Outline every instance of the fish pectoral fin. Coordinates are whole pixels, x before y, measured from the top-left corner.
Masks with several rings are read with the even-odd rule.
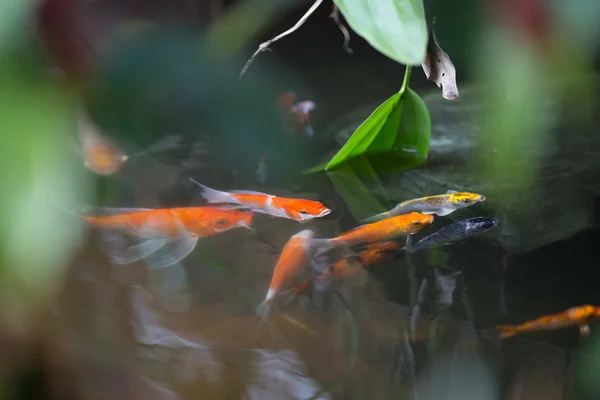
[[[437,211],[436,214],[439,216],[445,216],[455,211],[455,208],[447,207],[443,207]]]
[[[457,193],[457,191],[455,190],[448,190],[447,189],[446,194]]]
[[[186,233],[183,233],[177,236],[169,238],[165,244],[160,250],[148,255],[145,260],[150,269],[155,269],[166,268],[179,262],[191,253],[195,247],[200,237],[193,237]]]
[[[589,336],[590,332],[590,328],[589,325],[585,324],[579,326],[579,334],[581,338],[585,338]]]
[[[141,242],[140,244],[128,247],[124,249],[119,249],[115,248],[111,249],[109,256],[110,259],[113,264],[127,264],[135,262],[152,254],[167,244],[167,239],[151,239]]]

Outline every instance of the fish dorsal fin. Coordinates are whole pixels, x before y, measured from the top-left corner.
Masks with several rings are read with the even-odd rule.
[[[233,191],[229,191],[229,193],[236,194],[246,194],[259,195],[263,195],[268,196],[268,194],[262,192],[246,190],[231,190]]]
[[[457,191],[455,190],[447,190],[446,194],[457,193]]]
[[[147,208],[113,208],[107,207],[105,208],[101,208],[96,211],[99,214],[104,216],[108,216],[124,214],[137,212],[148,211],[153,209]]]

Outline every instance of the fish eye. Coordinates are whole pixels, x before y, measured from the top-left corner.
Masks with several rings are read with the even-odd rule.
[[[462,202],[464,203],[468,203],[472,200],[468,199],[463,199]]]
[[[227,222],[225,218],[220,218],[215,221],[215,222],[217,225],[221,225],[221,226],[226,224]]]
[[[418,226],[422,223],[418,221],[414,221],[413,223],[412,221],[412,225],[417,226]]]
[[[302,209],[298,211],[300,212],[299,213],[304,215],[308,214],[306,210]]]

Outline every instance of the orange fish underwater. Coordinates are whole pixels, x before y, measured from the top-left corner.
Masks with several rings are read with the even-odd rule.
[[[308,240],[313,237],[313,231],[309,230],[303,230],[292,236],[285,245],[273,271],[272,277],[267,294],[263,302],[257,307],[256,312],[258,316],[265,318],[269,310],[269,303],[288,281],[296,275],[308,259],[310,248],[308,244]]]
[[[322,271],[308,278],[291,288],[291,292],[299,293],[307,289],[312,285],[319,289],[323,288],[331,281],[345,278],[354,274],[361,269],[365,269],[371,266],[391,258],[394,254],[390,252],[381,251],[398,249],[401,245],[396,242],[389,242],[384,244],[376,243],[368,244],[364,250],[355,255],[349,256],[337,261]]]
[[[296,94],[292,92],[285,92],[279,99],[278,103],[281,109],[289,115],[295,130],[298,131],[302,131],[307,137],[311,138],[315,135],[311,124],[313,112],[316,108],[316,104],[312,101],[306,100],[307,101],[296,102],[297,98]]]
[[[321,248],[315,255],[321,254],[333,248],[341,246],[351,246],[359,244],[366,244],[378,242],[387,242],[392,240],[401,235],[410,235],[416,233],[426,226],[433,222],[434,217],[430,215],[413,212],[386,219],[370,224],[360,226],[344,233],[335,238],[325,239],[311,239],[311,245],[315,247]]]
[[[244,227],[250,229],[253,217],[252,213],[216,207],[183,207],[181,208],[153,209],[133,209],[129,208],[109,209],[103,209],[104,212],[112,215],[95,217],[89,216],[81,216],[85,221],[97,227],[114,230],[134,236],[145,241],[129,248],[123,254],[115,254],[112,258],[113,262],[119,264],[130,263],[149,256],[165,246],[169,249],[169,256],[150,260],[155,268],[166,267],[178,262],[187,256],[195,247],[200,237],[213,236],[237,227]]]
[[[192,177],[189,180],[202,188],[201,196],[209,203],[227,203],[242,206],[249,209],[253,212],[266,214],[277,217],[288,218],[300,222],[304,222],[308,220],[325,216],[330,214],[331,210],[318,201],[302,199],[285,198],[254,191],[234,191],[226,192],[213,189],[206,186],[196,181]]]
[[[508,338],[516,335],[520,333],[535,331],[545,331],[558,329],[570,326],[574,326],[578,325],[580,329],[580,336],[586,336],[589,332],[589,324],[600,319],[600,307],[589,305],[583,305],[570,308],[560,313],[544,316],[534,320],[529,321],[519,325],[501,325],[494,327],[501,331],[500,338]]]

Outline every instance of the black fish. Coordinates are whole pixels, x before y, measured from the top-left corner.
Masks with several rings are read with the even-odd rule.
[[[423,249],[443,246],[463,241],[474,236],[487,231],[498,225],[498,219],[489,217],[474,217],[444,227],[430,235],[425,237],[417,242],[406,246],[400,249],[389,250],[389,252],[395,252],[399,254],[405,251],[412,253]]]

